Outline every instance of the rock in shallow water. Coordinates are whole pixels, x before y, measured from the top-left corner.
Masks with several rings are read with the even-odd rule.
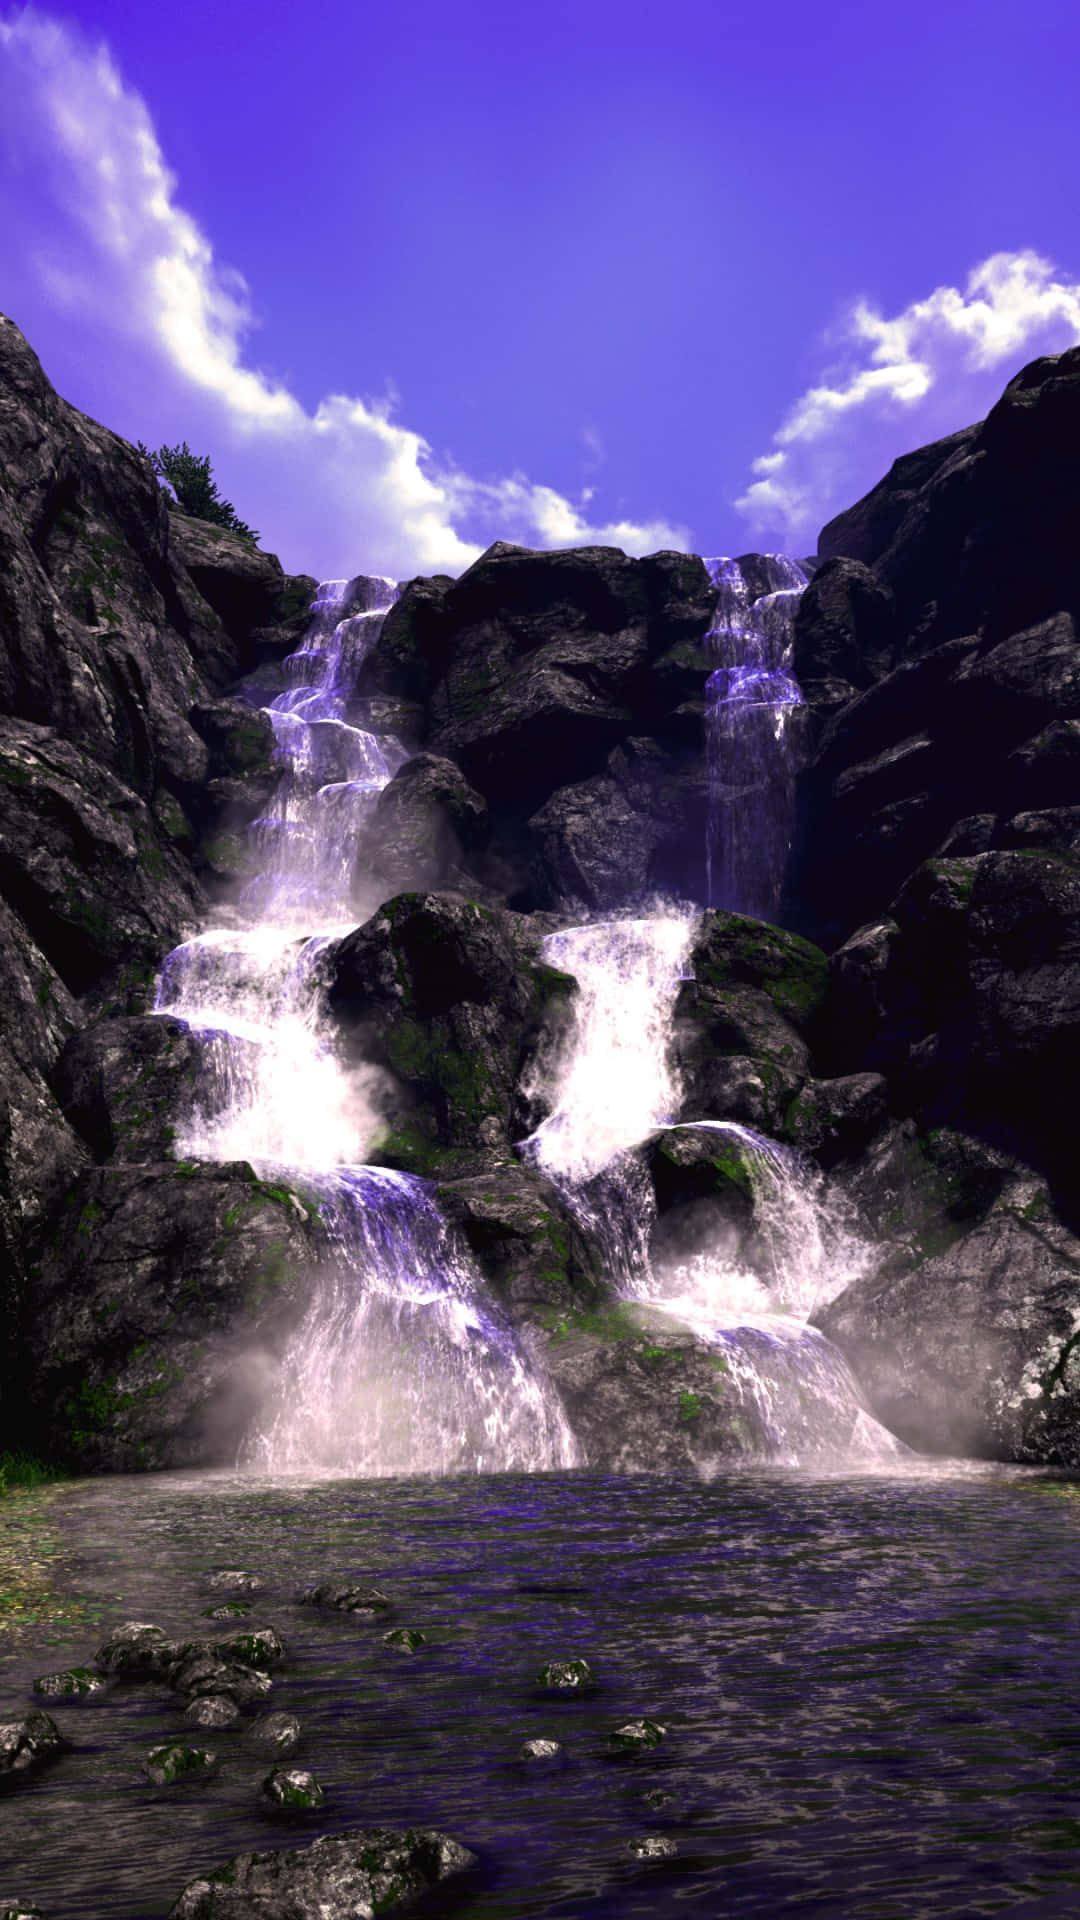
[[[151,1750],[144,1764],[146,1774],[155,1785],[168,1785],[177,1781],[206,1776],[216,1765],[216,1756],[209,1750],[191,1747],[181,1743],[165,1743]]]
[[[257,1717],[248,1730],[248,1738],[257,1746],[264,1750],[284,1754],[290,1752],[299,1742],[301,1735],[301,1723],[295,1716],[282,1712],[275,1712]]]
[[[239,1717],[239,1706],[226,1695],[211,1694],[198,1697],[185,1709],[184,1718],[188,1724],[202,1727],[219,1728],[232,1725]]]
[[[101,1672],[137,1676],[152,1676],[165,1673],[175,1662],[180,1651],[179,1645],[167,1637],[162,1629],[152,1624],[140,1622],[126,1622],[113,1631],[102,1644],[95,1657],[95,1664]]]
[[[171,1910],[168,1920],[297,1920],[300,1915],[318,1915],[320,1920],[371,1920],[475,1864],[477,1857],[444,1833],[432,1830],[358,1829],[322,1838],[305,1847],[240,1855],[218,1869],[190,1881]]]
[[[643,1718],[623,1724],[611,1733],[608,1743],[610,1752],[622,1754],[637,1754],[647,1752],[658,1746],[665,1736],[666,1728],[652,1719]]]
[[[427,1643],[427,1636],[419,1629],[399,1628],[382,1635],[383,1643],[397,1650],[412,1653],[421,1645]]]
[[[276,1809],[289,1812],[302,1813],[316,1811],[322,1807],[324,1798],[323,1790],[313,1772],[298,1768],[276,1767],[260,1784],[260,1795]]]
[[[66,1744],[51,1717],[43,1712],[33,1712],[19,1720],[0,1724],[0,1788],[12,1784],[20,1777],[39,1768],[58,1756]]]
[[[224,1602],[204,1610],[203,1617],[218,1620],[227,1620],[247,1617],[253,1611],[249,1602]]]
[[[628,1843],[628,1851],[637,1858],[647,1860],[668,1858],[676,1855],[678,1851],[677,1842],[665,1836],[649,1835],[635,1838]]]
[[[581,1692],[596,1685],[593,1673],[586,1660],[578,1658],[569,1660],[557,1660],[546,1663],[537,1676],[536,1684],[539,1689],[548,1692]]]
[[[250,1571],[235,1569],[216,1570],[208,1575],[206,1583],[210,1589],[234,1593],[253,1594],[262,1590],[264,1584],[261,1578]]]
[[[519,1758],[526,1760],[547,1760],[555,1758],[562,1753],[562,1745],[557,1741],[544,1738],[537,1738],[524,1741],[518,1750]]]
[[[373,1616],[391,1609],[391,1601],[375,1587],[331,1582],[323,1582],[303,1589],[298,1596],[298,1603],[318,1606],[355,1614]]]
[[[75,1667],[39,1676],[34,1683],[34,1692],[41,1695],[73,1699],[83,1699],[105,1690],[106,1682],[102,1675],[87,1667]]]

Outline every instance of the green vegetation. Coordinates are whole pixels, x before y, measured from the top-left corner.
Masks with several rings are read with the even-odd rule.
[[[154,451],[140,443],[138,448],[150,460],[156,474],[167,483],[180,507],[190,515],[234,533],[247,545],[256,548],[260,535],[239,518],[231,503],[221,497],[212,473],[209,456],[195,456],[186,442],[174,447],[164,445]]]
[[[16,1488],[34,1488],[67,1477],[65,1472],[23,1451],[5,1451],[0,1451],[0,1497]]]

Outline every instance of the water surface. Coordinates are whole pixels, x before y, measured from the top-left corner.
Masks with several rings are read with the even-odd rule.
[[[815,1914],[889,1920],[928,1916],[1080,1914],[1080,1487],[1042,1472],[906,1462],[898,1472],[821,1477],[762,1467],[699,1483],[578,1473],[295,1483],[220,1474],[171,1474],[79,1482],[0,1507],[0,1528],[30,1538],[35,1501],[50,1545],[34,1576],[54,1601],[51,1621],[8,1629],[0,1671],[2,1718],[27,1711],[34,1674],[90,1656],[108,1624],[142,1617],[176,1633],[209,1632],[207,1570],[248,1566],[267,1582],[250,1619],[279,1627],[292,1651],[269,1704],[298,1713],[306,1732],[295,1762],[315,1769],[327,1795],[314,1825],[284,1828],[255,1801],[267,1763],[236,1730],[197,1736],[221,1756],[218,1774],[207,1782],[154,1789],[140,1773],[146,1750],[183,1728],[179,1702],[164,1686],[122,1683],[96,1705],[49,1707],[73,1748],[50,1772],[0,1801],[0,1898],[36,1899],[51,1920],[157,1920],[193,1874],[237,1852],[357,1825],[437,1824],[477,1851],[483,1865],[436,1909],[469,1920],[556,1917]],[[294,1604],[301,1582],[334,1575],[377,1582],[395,1603],[391,1624],[422,1627],[429,1643],[410,1657],[383,1645],[382,1627]],[[532,1688],[538,1666],[556,1656],[585,1656],[601,1683],[591,1697],[547,1701]],[[669,1730],[657,1754],[630,1763],[607,1757],[608,1731],[645,1713]],[[667,1832],[680,1848],[670,1865],[634,1861],[628,1840]],[[515,1757],[523,1739],[545,1734],[564,1742],[563,1764],[530,1766]]]

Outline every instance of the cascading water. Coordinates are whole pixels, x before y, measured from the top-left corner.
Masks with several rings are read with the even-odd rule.
[[[406,756],[398,744],[348,724],[345,715],[357,665],[373,642],[397,591],[390,581],[362,579],[321,585],[304,642],[286,665],[292,684],[270,707],[281,776],[269,811],[250,831],[265,866],[237,903],[242,926],[210,930],[169,953],[162,964],[156,1010],[181,1019],[202,1039],[203,1069],[195,1100],[176,1141],[180,1152],[209,1160],[247,1159],[261,1172],[298,1182],[317,1202],[331,1255],[282,1363],[276,1394],[244,1445],[246,1463],[274,1472],[332,1470],[368,1474],[572,1466],[576,1449],[560,1405],[523,1357],[462,1247],[456,1244],[422,1180],[362,1164],[376,1122],[371,1073],[344,1069],[323,1011],[319,966],[326,947],[352,923],[351,884],[356,841],[379,793]]]
[[[754,1264],[738,1264],[721,1245],[657,1270],[649,1257],[655,1206],[649,1174],[633,1148],[658,1129],[673,1127],[682,1096],[669,1060],[673,1013],[697,918],[690,914],[582,926],[551,935],[543,943],[548,962],[576,976],[579,988],[574,1028],[550,1090],[553,1111],[521,1149],[560,1189],[586,1231],[606,1252],[610,1281],[619,1293],[659,1307],[719,1349],[744,1399],[753,1404],[774,1455],[796,1461],[836,1452],[885,1457],[905,1450],[864,1408],[856,1382],[840,1352],[806,1321],[814,1308],[847,1287],[868,1265],[868,1249],[822,1200],[822,1177],[799,1155],[737,1123],[705,1120],[686,1124],[726,1135],[737,1145],[754,1192]]]
[[[696,913],[689,911],[646,919],[625,919],[577,927],[548,936],[542,945],[549,964],[575,977],[579,990],[575,1018],[575,1043],[558,1067],[550,1115],[522,1148],[526,1155],[564,1194],[586,1230],[603,1249],[611,1278],[621,1292],[634,1295],[647,1285],[649,1239],[655,1207],[650,1180],[632,1148],[657,1127],[671,1123],[679,1105],[679,1091],[669,1064],[668,1043],[672,1013],[696,925]]]
[[[708,642],[717,664],[706,686],[706,753],[709,797],[706,837],[707,904],[767,919],[775,916],[790,842],[797,761],[791,718],[803,699],[791,672],[793,627],[796,608],[808,578],[798,563],[784,555],[761,556],[769,591],[754,593],[756,582],[747,579],[738,560],[717,557],[703,562],[720,597]]]

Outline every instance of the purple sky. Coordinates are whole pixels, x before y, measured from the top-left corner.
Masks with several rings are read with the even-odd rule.
[[[1075,85],[1080,26],[1073,2],[919,0],[884,12],[859,2],[634,5],[405,0],[374,8],[343,0],[255,9],[232,0],[81,0],[49,10],[0,3],[0,308],[18,321],[64,396],[131,439],[187,441],[210,456],[223,491],[289,568],[317,573],[458,571],[495,536],[547,547],[601,540],[628,549],[813,551],[821,523],[873,483],[896,454],[979,418],[1021,364],[1080,338]]]

